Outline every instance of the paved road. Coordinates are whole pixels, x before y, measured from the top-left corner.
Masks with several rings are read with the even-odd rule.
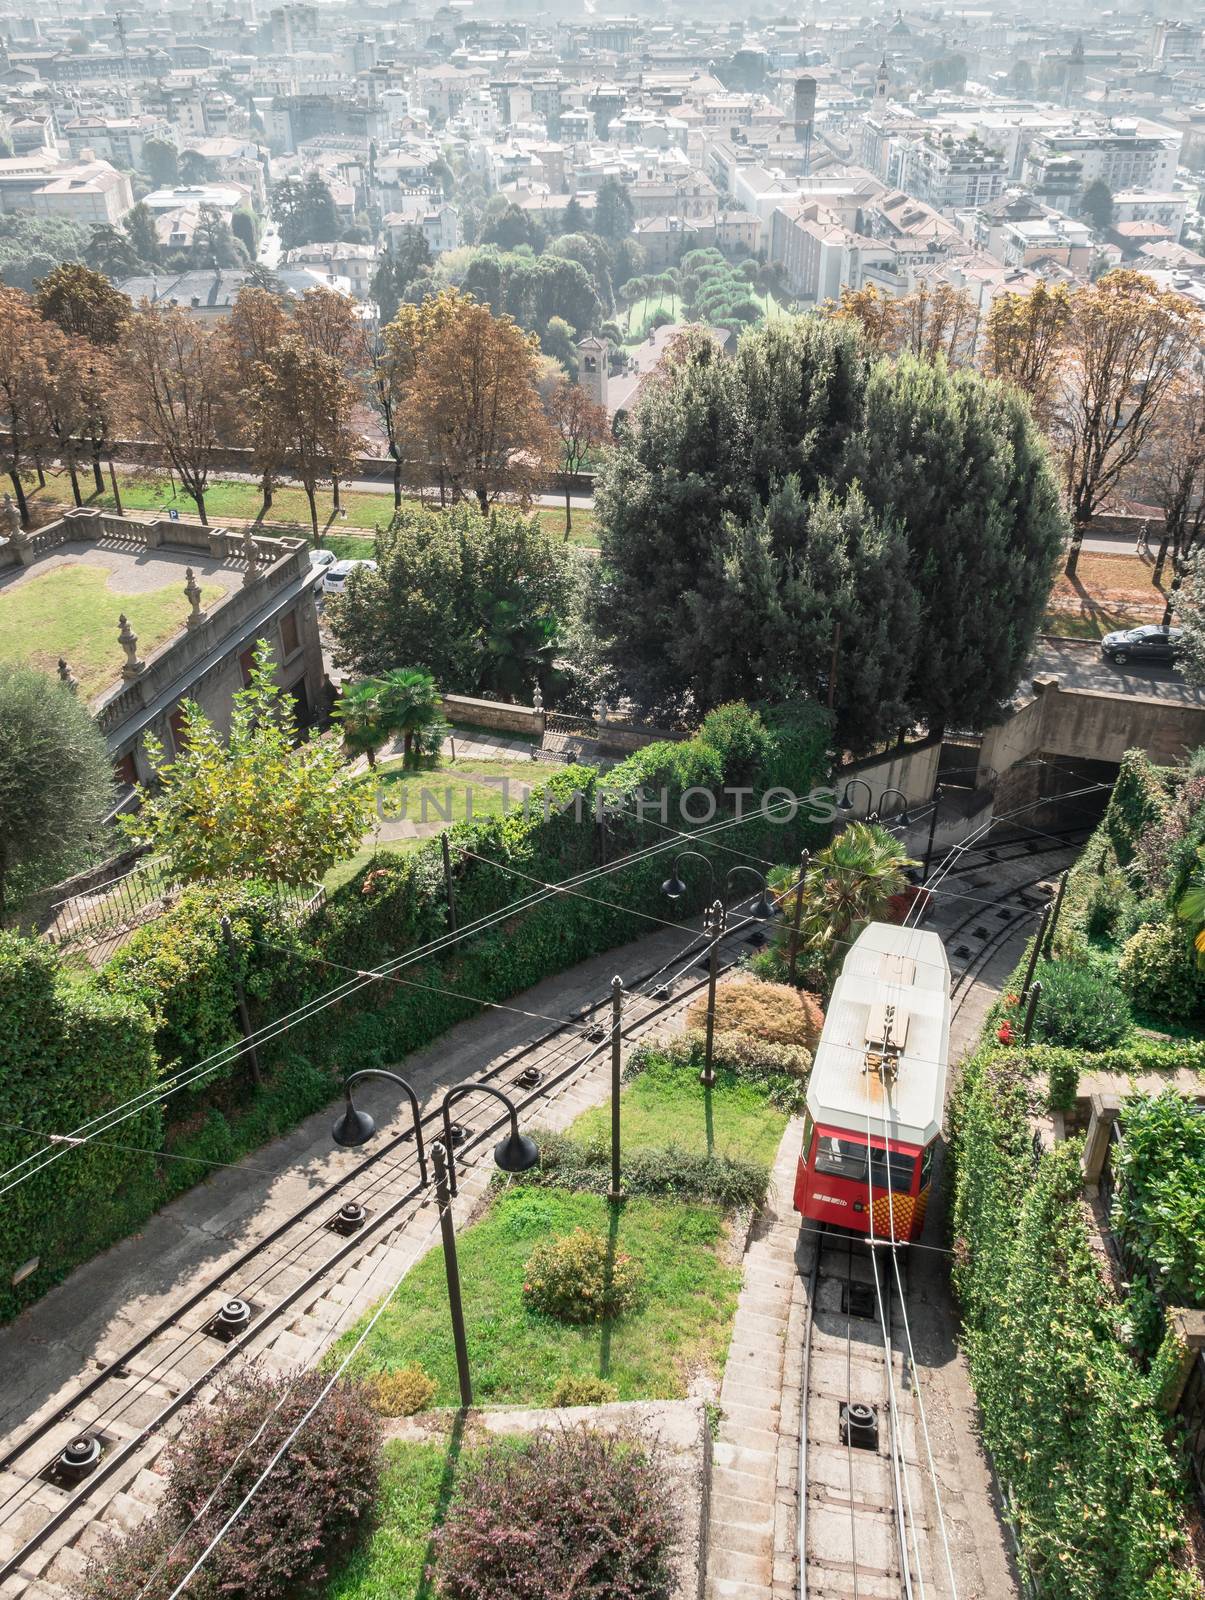
[[[1067,688],[1095,690],[1178,701],[1205,707],[1205,691],[1188,685],[1176,669],[1164,666],[1127,664],[1124,668],[1113,665],[1104,659],[1095,641],[1046,639],[1040,643],[1031,662],[1030,674],[1051,673],[1059,675]]]

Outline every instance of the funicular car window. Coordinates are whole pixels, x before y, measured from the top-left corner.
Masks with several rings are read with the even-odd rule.
[[[818,1173],[842,1178],[854,1182],[867,1182],[866,1144],[822,1133],[818,1141],[815,1169]],[[875,1189],[886,1189],[890,1176],[890,1186],[894,1192],[910,1193],[915,1169],[915,1157],[894,1150],[889,1153],[879,1148],[871,1150],[870,1184]]]

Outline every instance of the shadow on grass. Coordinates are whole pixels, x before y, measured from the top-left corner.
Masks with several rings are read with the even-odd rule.
[[[606,1299],[610,1301],[613,1289],[615,1264],[620,1218],[625,1201],[612,1199],[608,1203],[608,1227],[607,1250],[604,1277]],[[603,1379],[608,1379],[611,1365],[612,1317],[605,1317],[601,1323],[599,1369],[599,1376]]]
[[[421,1573],[414,1600],[434,1600],[435,1595],[431,1575],[436,1552],[435,1533],[443,1524],[455,1489],[464,1442],[467,1418],[466,1411],[457,1410],[448,1440],[443,1470],[437,1494],[432,1523],[432,1533],[428,1540]]]

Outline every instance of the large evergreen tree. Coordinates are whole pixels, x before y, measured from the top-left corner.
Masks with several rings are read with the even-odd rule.
[[[601,473],[595,502],[603,556],[591,616],[626,687],[652,712],[690,704],[700,709],[732,696],[827,699],[835,644],[834,702],[839,738],[862,749],[913,721],[979,725],[991,718],[1014,685],[1032,645],[1065,528],[1054,477],[1023,398],[1002,386],[919,358],[873,364],[861,332],[849,323],[796,318],[744,338],[732,362],[701,332],[685,335],[643,393]]]

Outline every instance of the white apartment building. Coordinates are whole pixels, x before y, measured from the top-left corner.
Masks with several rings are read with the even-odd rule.
[[[1113,199],[1113,219],[1115,223],[1138,222],[1156,223],[1170,230],[1173,242],[1179,243],[1189,206],[1190,195],[1182,192],[1143,191],[1115,193]]]
[[[36,216],[53,217],[84,225],[117,225],[134,204],[130,179],[106,161],[93,160],[60,170],[32,194],[32,209]]]
[[[1027,186],[1039,193],[1051,193],[1050,179],[1061,164],[1078,163],[1077,180],[1080,190],[1100,179],[1115,193],[1142,190],[1170,192],[1176,174],[1180,141],[1179,136],[1152,123],[1116,121],[1111,127],[1072,128],[1049,133],[1035,140],[1025,158],[1022,175]]]

